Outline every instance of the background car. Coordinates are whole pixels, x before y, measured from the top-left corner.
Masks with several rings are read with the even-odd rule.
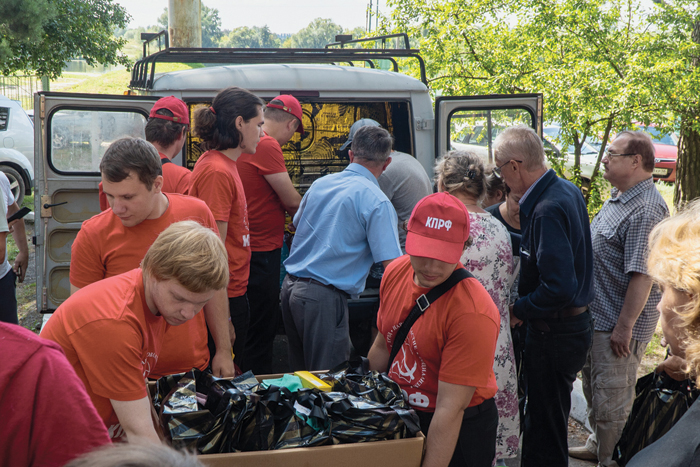
[[[24,196],[30,194],[33,186],[34,130],[33,123],[18,101],[11,100],[4,96],[0,96],[0,170],[5,173],[10,181],[15,199],[21,204]]]
[[[6,175],[10,182],[11,189],[17,203],[21,205],[25,195],[30,195],[33,185],[33,167],[29,160],[20,152],[14,149],[8,148],[0,148],[0,170]]]
[[[561,142],[562,138],[560,125],[550,125],[543,128],[543,143],[545,148],[545,152],[551,157],[565,158],[564,165],[568,175],[571,175],[571,171],[574,166],[575,156],[575,149],[573,145],[563,148]],[[581,175],[583,179],[590,180],[593,173],[599,152],[599,146],[595,147],[594,142],[585,141],[581,149],[581,154],[580,163]]]
[[[663,135],[655,125],[644,126],[640,125],[635,128],[650,135],[653,140],[655,151],[655,166],[653,172],[654,180],[660,180],[665,182],[674,183],[676,180],[676,168],[678,153],[678,136],[673,132]]]

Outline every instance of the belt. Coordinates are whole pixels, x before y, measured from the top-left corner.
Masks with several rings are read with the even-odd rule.
[[[298,282],[296,281],[306,282],[318,285],[332,290],[339,293],[347,298],[350,298],[350,294],[334,286],[329,284],[325,284],[317,280],[310,278],[306,278],[298,277],[288,273],[287,275],[292,282]]]
[[[589,306],[584,306],[582,307],[570,307],[557,312],[558,319],[569,318],[577,316],[587,311]],[[542,332],[549,332],[552,330],[544,319],[534,319],[529,321],[530,325],[535,329]]]

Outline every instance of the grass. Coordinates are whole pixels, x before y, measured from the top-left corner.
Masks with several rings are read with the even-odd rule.
[[[128,86],[131,79],[131,73],[125,69],[113,71],[96,76],[91,74],[69,73],[63,75],[68,79],[80,79],[82,74],[81,82],[61,88],[60,90],[66,92],[101,94],[113,94],[120,95],[129,90]],[[200,64],[164,63],[160,63],[156,65],[156,73],[160,73],[185,70],[204,67]]]
[[[675,207],[673,203],[674,195],[674,184],[658,181],[656,184],[657,189],[662,196],[666,202],[670,213],[672,216],[675,212]]]

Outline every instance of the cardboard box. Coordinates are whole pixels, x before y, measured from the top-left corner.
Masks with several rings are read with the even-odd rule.
[[[422,459],[425,438],[421,432],[414,438],[395,440],[378,441],[362,443],[287,449],[271,451],[241,452],[234,453],[201,455],[197,457],[200,462],[209,467],[317,467],[328,465],[335,467],[357,467],[370,466],[393,467],[420,467]]]
[[[300,448],[293,448],[269,451],[258,451],[200,455],[196,457],[203,464],[209,467],[317,467],[325,465],[333,465],[333,467],[353,467],[370,466],[393,467],[420,467],[424,451],[425,436],[420,431],[415,438],[410,438],[395,440],[376,441],[363,443],[345,444]],[[255,376],[259,380],[281,378],[281,374]],[[149,387],[150,392],[155,389],[155,383],[150,382]]]

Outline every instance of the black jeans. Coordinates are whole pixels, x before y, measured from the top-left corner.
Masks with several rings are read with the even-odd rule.
[[[525,372],[527,383],[527,402],[523,438],[522,467],[553,467],[568,466],[568,446],[567,441],[568,421],[571,405],[571,393],[577,373],[582,369],[592,342],[593,328],[590,312],[586,312],[570,318],[545,320],[551,331],[546,332],[538,330],[530,323],[528,325],[524,356]]]
[[[468,408],[465,412],[456,447],[448,467],[491,467],[495,458],[497,430],[499,421],[497,407],[493,398],[481,403],[483,409],[476,414],[470,414]],[[429,437],[429,429],[434,414],[416,410],[420,420],[421,429],[425,435]]]
[[[11,324],[18,324],[16,292],[16,275],[11,268],[4,277],[0,281],[0,322],[10,323]]]
[[[250,267],[250,273],[247,291],[247,295],[250,308],[250,320],[241,368],[243,372],[250,370],[257,375],[272,374],[273,343],[281,317],[281,313],[279,305],[280,287],[280,270],[281,248],[267,252],[252,252]]]
[[[229,311],[232,323],[236,333],[236,340],[234,344],[233,351],[235,355],[234,362],[240,367],[243,356],[250,317],[250,313],[247,296],[247,294],[237,297],[229,298]],[[211,364],[211,358],[215,356],[216,348],[211,334],[208,330],[208,346],[210,353],[210,366]]]

